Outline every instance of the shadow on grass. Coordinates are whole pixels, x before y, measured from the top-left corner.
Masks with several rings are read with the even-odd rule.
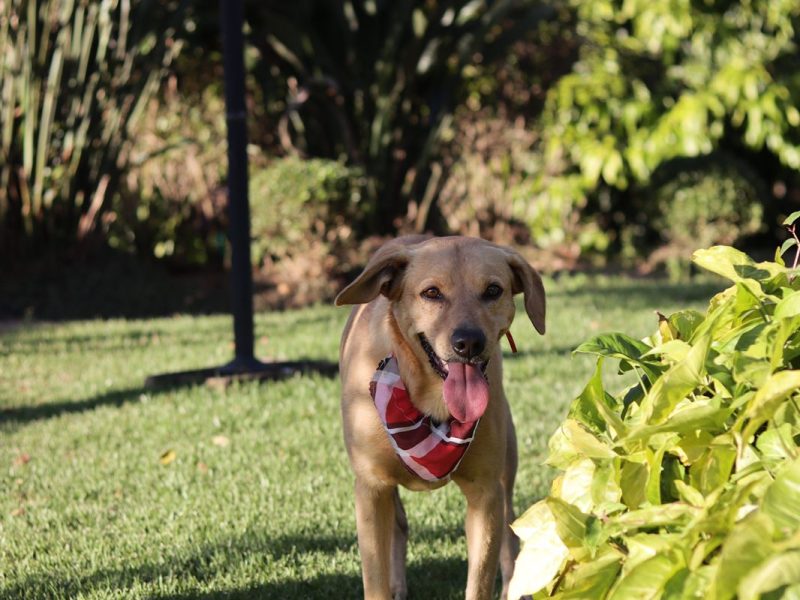
[[[332,598],[349,598],[358,599],[363,597],[363,588],[360,574],[324,574],[308,579],[289,579],[281,582],[258,584],[239,589],[209,592],[204,593],[190,592],[183,594],[153,595],[149,598],[164,600],[224,600],[245,599],[328,600]],[[423,563],[408,564],[407,577],[409,597],[434,600],[454,600],[463,598],[466,585],[466,561],[455,558],[427,560]]]
[[[149,392],[142,386],[108,392],[94,397],[81,400],[56,402],[30,406],[29,405],[0,409],[0,423],[3,427],[7,424],[20,424],[57,417],[66,414],[80,413],[93,410],[100,407],[109,406],[120,406],[129,402],[138,401],[143,394]]]
[[[298,376],[318,375],[329,378],[335,377],[338,372],[338,364],[328,361],[314,361],[306,359],[291,362],[266,364],[275,368],[263,373],[244,373],[228,377],[219,367],[153,375],[148,381],[160,377],[165,380],[158,385],[147,385],[112,391],[89,398],[78,400],[69,400],[32,405],[26,405],[0,409],[0,430],[14,424],[19,425],[69,414],[81,413],[103,407],[118,407],[131,402],[139,402],[144,395],[151,396],[203,384],[205,380],[212,382],[218,387],[228,381],[255,382],[282,381]]]
[[[9,355],[38,355],[65,349],[75,349],[83,353],[124,351],[139,347],[143,348],[169,344],[170,346],[187,347],[197,343],[205,343],[210,339],[226,339],[230,334],[227,324],[205,324],[194,322],[189,330],[165,331],[156,326],[135,328],[124,332],[114,331],[110,333],[96,332],[89,334],[76,334],[60,337],[9,337],[9,343],[0,347],[0,356]],[[34,331],[40,323],[24,324],[24,327]]]
[[[312,553],[331,555],[343,551],[356,552],[354,536],[323,535],[319,536],[287,536],[271,540],[261,536],[248,536],[198,548],[194,554],[187,556],[182,553],[164,557],[157,562],[147,562],[118,569],[101,569],[85,575],[70,576],[50,570],[33,575],[0,589],[0,596],[7,599],[26,598],[67,598],[107,591],[118,594],[135,587],[153,585],[145,597],[166,600],[257,598],[296,600],[307,600],[337,598],[359,598],[364,596],[360,573],[321,573],[306,577],[291,576],[279,581],[246,583],[237,588],[226,575],[226,571],[235,572],[239,563],[250,562],[253,556],[260,556],[265,564],[262,577],[270,575],[269,568],[288,556],[296,563],[297,557]],[[449,599],[462,598],[466,583],[466,556],[409,562],[407,573],[409,596],[413,598]],[[183,588],[177,592],[157,590],[163,584]],[[214,591],[215,584],[222,588]]]

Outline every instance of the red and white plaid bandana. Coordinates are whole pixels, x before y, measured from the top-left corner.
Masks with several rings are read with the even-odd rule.
[[[472,441],[480,419],[462,424],[452,417],[437,425],[429,416],[422,413],[414,406],[400,377],[396,358],[391,355],[380,363],[370,383],[369,388],[380,418],[398,457],[410,471],[426,481],[437,481],[447,478],[458,466]]]

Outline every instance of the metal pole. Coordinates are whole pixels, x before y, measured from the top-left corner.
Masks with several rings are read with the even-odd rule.
[[[247,153],[244,61],[243,56],[243,0],[220,0],[219,6],[222,19],[222,28],[228,153],[228,214],[230,223],[232,306],[234,326],[235,357],[231,366],[244,367],[255,361],[254,352],[252,281],[250,250],[250,224],[248,190],[248,164]]]

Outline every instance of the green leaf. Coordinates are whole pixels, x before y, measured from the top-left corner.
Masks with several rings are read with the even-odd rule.
[[[606,546],[595,558],[588,562],[579,564],[574,568],[567,572],[552,598],[562,600],[585,600],[589,598],[603,598],[610,588],[619,572],[622,555],[619,551],[610,546]]]
[[[800,291],[793,291],[779,302],[775,307],[773,318],[777,320],[781,319],[794,317],[800,315]]]
[[[738,598],[742,600],[755,600],[762,597],[762,595],[785,586],[796,585],[800,582],[800,551],[791,551],[768,558],[758,567],[750,572],[741,582],[738,589]]]
[[[725,434],[715,438],[705,450],[698,460],[694,461],[689,469],[689,481],[691,485],[705,495],[709,494],[725,483],[729,478],[736,459],[737,452],[736,445],[730,434]]]
[[[787,226],[791,225],[800,218],[800,211],[793,211],[782,223],[782,225]]]
[[[800,457],[797,457],[782,468],[778,473],[773,483],[767,488],[762,505],[762,511],[772,519],[778,532],[786,537],[796,533],[800,527]]]
[[[586,526],[589,519],[588,515],[582,512],[576,507],[556,497],[548,497],[545,501],[552,513],[556,523],[556,528],[561,539],[568,548],[583,548],[586,535]]]
[[[534,505],[512,524],[512,528],[523,543],[515,564],[514,574],[509,586],[509,596],[514,598],[535,593],[542,589],[556,576],[570,553],[558,534],[553,514],[545,501],[540,501]]]
[[[635,365],[640,366],[651,379],[655,379],[660,371],[659,366],[653,362],[641,359],[651,349],[648,345],[629,336],[619,333],[604,333],[596,336],[579,345],[573,353],[585,353],[614,358]]]
[[[662,359],[672,363],[676,363],[685,359],[691,349],[690,344],[680,339],[673,339],[656,346],[651,349],[645,356],[657,355],[662,356]]]
[[[590,458],[605,459],[617,458],[617,454],[613,451],[611,447],[599,439],[578,422],[572,419],[567,419],[551,439],[552,443],[554,438],[558,438],[556,448],[559,454],[555,457],[562,456],[568,451],[574,452],[576,455]],[[553,456],[548,456],[548,464],[554,464],[551,460]]]
[[[684,554],[675,548],[658,554],[641,563],[624,576],[619,579],[608,595],[608,600],[656,599],[660,598],[668,581],[679,571],[685,567]]]
[[[714,246],[708,249],[695,251],[692,259],[698,266],[736,282],[742,282],[748,279],[763,282],[780,273],[784,273],[786,269],[774,263],[756,263],[743,252],[727,246]]]
[[[686,434],[699,429],[713,431],[722,429],[726,420],[735,409],[731,405],[721,408],[719,400],[702,398],[678,407],[674,411],[666,421],[660,424],[651,426],[645,425],[631,429],[626,437],[620,441],[620,445],[626,445],[635,441],[646,439],[658,433],[671,432]]]
[[[762,460],[771,461],[781,461],[797,455],[797,445],[794,441],[792,435],[792,426],[788,423],[785,423],[775,428],[768,429],[759,435],[756,444],[757,447],[762,456]]]
[[[749,422],[743,432],[744,439],[749,440],[758,429],[775,411],[785,398],[800,389],[800,370],[793,371],[780,371],[771,375],[748,404],[741,418],[749,418]]]
[[[636,509],[646,500],[646,494],[647,482],[649,478],[649,466],[638,462],[624,461],[621,469],[620,478],[620,485],[622,492],[622,501],[631,509]]]
[[[696,507],[702,507],[705,503],[705,498],[698,490],[681,480],[677,480],[674,482],[682,500]]]
[[[792,237],[785,240],[780,247],[778,252],[778,256],[781,257],[790,249],[798,245],[798,243],[796,239]]]
[[[655,452],[648,452],[648,460],[649,466],[648,478],[646,486],[646,498],[649,503],[655,505],[661,504],[661,481],[662,463],[665,451],[669,448],[679,439],[678,436],[667,436],[658,446]]]
[[[676,405],[698,386],[702,381],[704,370],[704,365],[709,348],[711,339],[710,334],[706,333],[703,337],[696,342],[685,359],[673,366],[659,378],[655,382],[641,403],[641,412],[647,424],[656,424],[664,422]]]
[[[575,506],[580,510],[587,513],[591,511],[594,505],[592,497],[592,484],[595,472],[595,463],[590,459],[586,458],[572,463],[554,482],[551,490],[551,494]]]
[[[748,517],[737,524],[728,536],[721,551],[719,566],[713,585],[711,596],[720,600],[727,600],[734,597],[740,581],[756,566],[774,553],[774,545],[771,540],[773,525],[770,519],[764,515],[752,512]]]
[[[689,309],[676,312],[672,314],[668,317],[668,322],[678,333],[678,339],[690,341],[695,332],[700,325],[706,318],[704,314],[698,311]]]
[[[706,597],[707,590],[712,580],[715,569],[715,565],[704,565],[694,570],[686,569],[682,569],[666,584],[664,596],[660,600],[692,600]]]
[[[623,568],[623,575],[628,573],[640,564],[660,553],[667,552],[673,549],[682,542],[680,536],[676,534],[654,533],[637,533],[623,538],[628,551]]]
[[[618,461],[603,461],[596,465],[591,484],[591,498],[596,508],[602,505],[619,505],[622,495],[622,491],[619,483],[619,470]]]
[[[632,510],[626,513],[610,518],[608,528],[612,535],[618,535],[632,530],[657,528],[662,527],[676,527],[687,522],[698,514],[699,510],[691,505],[679,502],[674,502],[667,504],[643,508],[638,510]]]
[[[610,426],[618,436],[624,436],[627,430],[616,410],[614,399],[604,392],[602,378],[602,357],[597,362],[595,372],[582,392],[571,405],[568,416],[586,425],[596,431],[604,431]]]

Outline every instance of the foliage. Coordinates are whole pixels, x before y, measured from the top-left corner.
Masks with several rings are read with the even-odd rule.
[[[705,247],[716,244],[730,245],[745,236],[758,232],[762,225],[763,210],[761,205],[762,191],[743,175],[745,166],[735,161],[718,161],[671,173],[666,180],[654,184],[653,207],[653,226],[662,233],[667,241],[683,247]]]
[[[554,481],[548,497],[537,503],[513,525],[524,543],[512,585],[516,595],[533,594],[535,598],[743,598],[794,598],[800,591],[800,392],[800,278],[781,261],[757,263],[731,247],[717,246],[696,252],[693,260],[700,266],[732,281],[734,285],[713,297],[705,314],[687,309],[659,319],[658,330],[643,342],[620,333],[597,335],[575,351],[598,356],[596,372],[570,408],[567,417],[550,439],[548,463],[563,471]],[[604,360],[618,359],[620,372],[635,379],[634,384],[615,395],[606,390],[601,373]]]
[[[218,142],[226,136],[221,85],[207,85],[196,92],[186,90],[182,82],[170,76],[165,91],[149,101],[133,131],[129,152],[130,161],[120,184],[119,193],[114,196],[109,207],[105,234],[111,247],[140,256],[167,260],[172,265],[205,265],[222,263],[228,239],[225,234],[227,197],[224,186],[226,171],[226,145]],[[250,157],[255,167],[261,165],[257,155]]]
[[[269,257],[275,258],[304,252],[306,238],[310,234],[316,239],[332,242],[339,236],[349,236],[350,230],[349,224],[363,207],[359,207],[363,186],[363,180],[360,170],[348,167],[339,162],[321,159],[302,160],[295,157],[288,157],[275,161],[267,167],[253,174],[250,183],[252,222],[251,230],[253,259],[257,264]]]
[[[98,2],[11,0],[0,4],[0,46],[5,50],[0,65],[2,108],[0,112],[0,225],[9,237],[27,239],[49,237],[71,240],[84,237],[92,231],[107,205],[126,160],[125,147],[132,126],[148,100],[157,90],[165,70],[182,46],[173,36],[181,7],[177,2],[160,3],[147,0],[113,0]]]
[[[277,297],[271,300],[281,306],[295,307],[332,299],[336,292],[338,277],[349,267],[343,257],[344,249],[357,247],[358,243],[353,234],[353,223],[363,221],[366,203],[360,202],[366,189],[362,170],[333,160],[287,157],[274,161],[265,168],[255,171],[250,179],[251,227],[251,252],[254,263],[262,268],[276,286]]]
[[[800,124],[800,80],[796,78],[799,4],[793,0],[771,0],[707,2],[688,0],[605,0],[590,2],[572,1],[577,17],[577,32],[585,39],[571,74],[563,77],[549,93],[543,115],[546,163],[538,188],[542,193],[555,187],[555,193],[565,202],[580,203],[585,194],[605,185],[624,190],[632,183],[646,182],[659,165],[676,157],[693,157],[710,153],[716,148],[742,146],[755,150],[766,150],[791,169],[800,167],[800,138],[796,135]]]
[[[251,6],[248,17],[251,27],[251,41],[259,51],[265,99],[275,97],[275,86],[286,93],[285,108],[278,123],[282,144],[288,153],[344,161],[363,170],[368,184],[364,200],[374,206],[370,213],[372,232],[384,233],[393,229],[396,219],[428,197],[435,197],[443,181],[431,175],[429,167],[442,141],[450,138],[453,111],[461,100],[461,85],[473,63],[491,63],[525,32],[534,28],[543,15],[551,13],[536,2],[490,2],[485,0],[430,2],[360,0],[337,3],[301,0],[292,3],[270,2]]]
[[[757,174],[746,164],[728,155],[713,155],[699,159],[682,159],[670,161],[658,169],[646,191],[641,210],[648,220],[648,225],[657,231],[665,245],[656,250],[649,259],[651,266],[664,261],[674,279],[688,274],[693,249],[717,244],[730,245],[763,229],[763,202],[768,193]]]
[[[437,199],[438,210],[446,222],[449,231],[510,243],[516,237],[511,229],[518,203],[525,203],[524,184],[535,164],[531,148],[538,136],[524,122],[510,123],[505,119],[494,117],[486,110],[468,118],[459,119],[453,144],[458,149],[445,177],[445,182]],[[418,222],[424,222],[428,217],[424,214],[428,204],[422,201]],[[442,171],[437,167],[436,174]]]

